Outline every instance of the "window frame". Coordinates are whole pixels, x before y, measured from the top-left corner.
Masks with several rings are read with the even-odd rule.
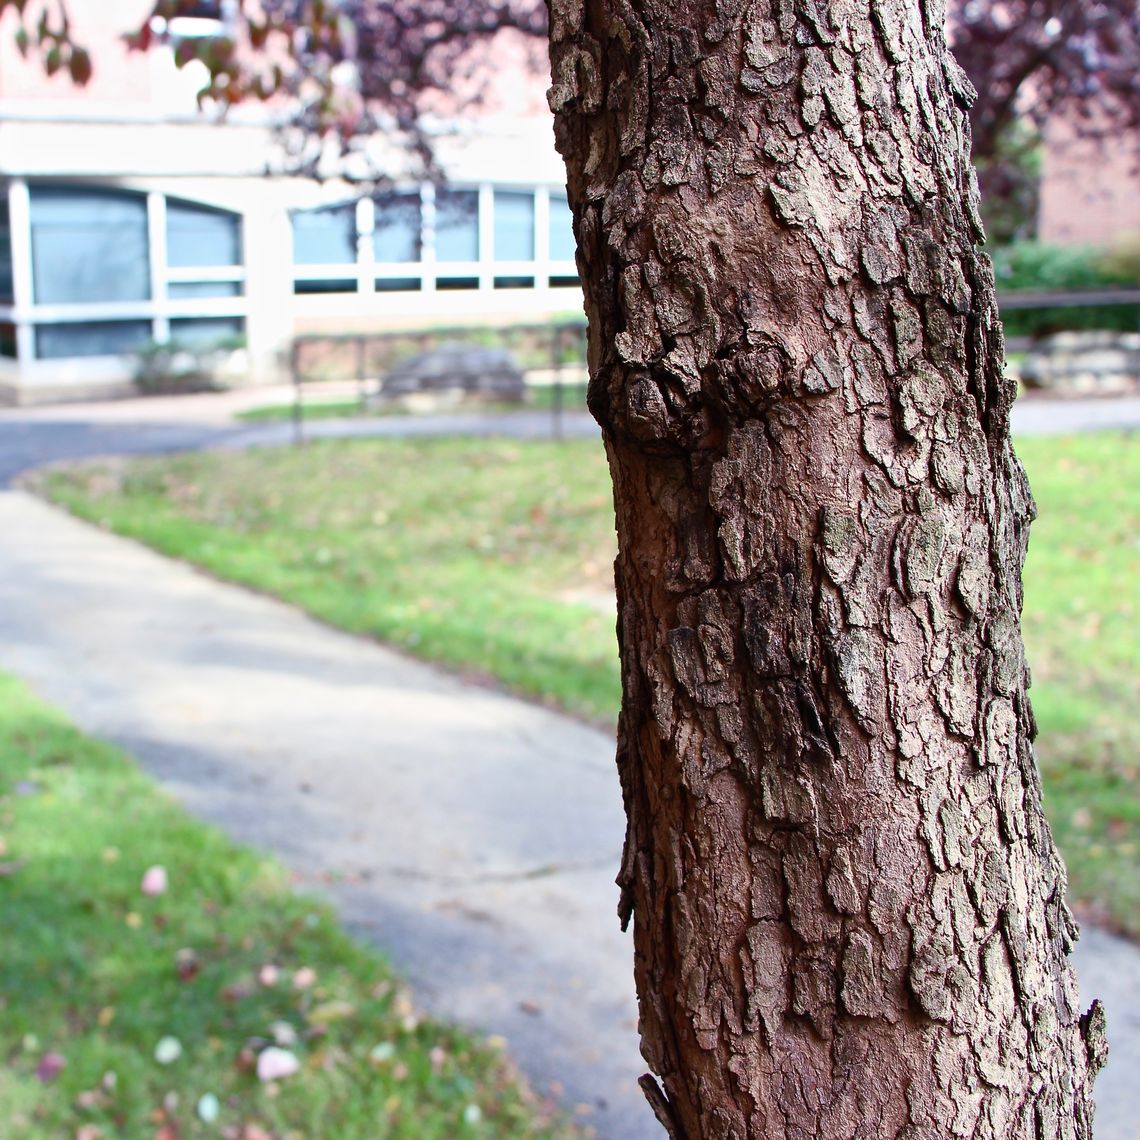
[[[357,261],[343,264],[298,264],[293,253],[293,291],[295,298],[319,294],[335,298],[364,294],[426,294],[457,289],[484,294],[511,291],[542,293],[577,287],[578,270],[574,260],[550,258],[550,195],[564,193],[564,188],[543,184],[457,182],[441,187],[431,184],[393,186],[385,192],[401,195],[420,193],[420,261],[383,262],[376,259],[374,241],[378,206],[373,195],[360,198],[356,205]],[[438,193],[475,193],[477,256],[474,260],[441,260],[437,246]],[[533,197],[532,259],[497,259],[495,252],[495,221],[494,206],[496,194],[523,194]],[[307,287],[323,282],[352,282],[353,289],[325,292]],[[318,210],[344,204],[343,199],[310,209]]]
[[[20,366],[50,364],[57,367],[64,361],[86,362],[130,359],[130,353],[41,357],[35,352],[39,328],[111,322],[148,322],[155,343],[170,343],[170,321],[201,319],[233,319],[248,327],[248,303],[246,285],[244,218],[240,212],[158,191],[149,191],[92,181],[15,178],[0,184],[0,193],[8,204],[13,266],[13,297],[11,303],[0,302],[0,323],[15,325],[17,345],[16,361]],[[30,202],[35,191],[41,188],[72,192],[121,194],[144,199],[147,224],[147,272],[150,288],[150,298],[130,301],[91,301],[41,303],[36,301]],[[170,267],[167,263],[166,207],[168,200],[229,215],[236,220],[239,264],[226,266]],[[169,297],[169,284],[235,282],[239,290],[236,295],[217,297]]]

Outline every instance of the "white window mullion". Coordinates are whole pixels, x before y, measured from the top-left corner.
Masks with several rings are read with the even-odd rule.
[[[167,231],[166,200],[164,194],[154,192],[147,194],[148,237],[151,296],[154,307],[153,338],[157,343],[167,343],[170,339],[170,326],[166,275],[167,263]]]
[[[375,229],[375,201],[370,197],[363,197],[356,203],[357,256],[358,292],[365,294],[375,293],[375,254],[373,237]]]
[[[16,312],[17,360],[30,361],[35,357],[34,328],[29,318],[34,302],[33,264],[29,189],[25,179],[15,179],[8,186],[9,219],[13,278],[13,306]]]
[[[494,187],[490,184],[481,184],[478,193],[478,244],[479,266],[479,288],[486,291],[493,290],[495,273],[494,250]]]
[[[421,188],[421,247],[422,289],[424,293],[434,293],[436,289],[436,268],[435,227],[436,220],[435,187],[430,183],[424,183]]]

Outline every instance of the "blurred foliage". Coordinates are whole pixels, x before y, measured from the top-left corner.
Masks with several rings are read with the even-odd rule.
[[[1140,287],[1140,243],[1125,245],[1109,250],[1086,247],[1062,247],[1031,241],[1024,241],[991,250],[999,296],[1002,292],[1031,291],[1037,292],[1103,289],[1117,287]],[[1065,330],[1105,330],[1135,332],[1140,326],[1140,303],[1106,306],[1077,306],[1045,309],[1003,310],[1002,316],[1007,336],[1042,336]]]
[[[996,142],[996,150],[992,155],[974,154],[981,193],[981,210],[988,243],[999,247],[1031,239],[1036,231],[1042,161],[1040,133],[1030,124],[1020,119],[1003,130]]]

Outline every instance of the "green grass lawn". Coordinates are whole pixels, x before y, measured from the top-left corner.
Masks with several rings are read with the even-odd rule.
[[[1032,530],[1025,576],[1024,631],[1033,678],[1031,694],[1040,729],[1036,750],[1043,770],[1046,808],[1069,868],[1072,887],[1088,911],[1140,938],[1140,435],[1107,433],[1063,438],[1022,440],[1019,446],[1040,512]]]
[[[415,653],[603,723],[613,723],[619,696],[610,567],[615,548],[610,490],[602,450],[597,442],[536,443],[441,439],[431,440],[327,442],[305,448],[90,464],[49,474],[38,482],[52,498],[79,514],[227,577],[286,598],[335,625],[388,640]],[[1140,937],[1140,867],[1136,834],[1140,816],[1139,729],[1140,681],[1138,538],[1140,534],[1140,445],[1125,435],[1107,434],[1067,439],[1026,439],[1020,445],[1040,506],[1026,573],[1025,631],[1035,675],[1034,704],[1042,730],[1039,746],[1051,819],[1070,865],[1075,895],[1085,906]]]
[[[371,410],[363,407],[358,399],[329,399],[311,398],[302,403],[302,419],[309,420],[352,417],[357,415],[374,414]],[[246,422],[279,422],[291,420],[294,415],[294,403],[279,403],[254,407],[237,413],[235,419]]]
[[[226,1136],[272,1140],[340,1140],[565,1137],[572,1135],[519,1086],[496,1050],[419,1016],[385,963],[341,932],[326,906],[293,894],[281,866],[231,844],[212,828],[191,820],[119,751],[85,737],[16,682],[0,673],[0,913],[3,923],[0,988],[0,1136],[17,1140],[174,1140]],[[275,1042],[299,1061],[297,1074],[266,1082],[255,1071],[262,1050]],[[163,894],[145,895],[139,887],[149,867],[164,867],[169,885]]]
[[[404,407],[363,406],[356,398],[329,399],[310,394],[302,405],[302,419],[307,420],[346,418],[362,415],[371,416],[409,414]],[[553,385],[533,385],[529,390],[527,403],[482,403],[461,405],[460,410],[488,410],[551,409],[556,398]],[[259,406],[237,413],[236,419],[246,422],[279,422],[291,420],[294,415],[294,404],[278,404]],[[586,388],[585,383],[568,383],[563,385],[561,396],[565,409],[585,410]],[[450,412],[457,409],[445,408]]]

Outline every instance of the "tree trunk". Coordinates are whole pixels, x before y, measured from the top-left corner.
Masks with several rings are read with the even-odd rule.
[[[983,254],[965,111],[973,91],[945,47],[940,0],[552,0],[552,104],[568,173],[590,324],[590,407],[602,425],[613,476],[620,552],[616,564],[624,694],[618,757],[630,827],[621,877],[623,923],[633,914],[643,1053],[663,1084],[642,1080],[659,1118],[675,1139],[1090,1138],[1091,1083],[1105,1053],[1100,1005],[1081,1018],[1068,953],[1078,931],[1064,900],[1065,875],[1043,816],[1018,612],[1031,497],[1008,437],[1011,399],[990,266]]]

